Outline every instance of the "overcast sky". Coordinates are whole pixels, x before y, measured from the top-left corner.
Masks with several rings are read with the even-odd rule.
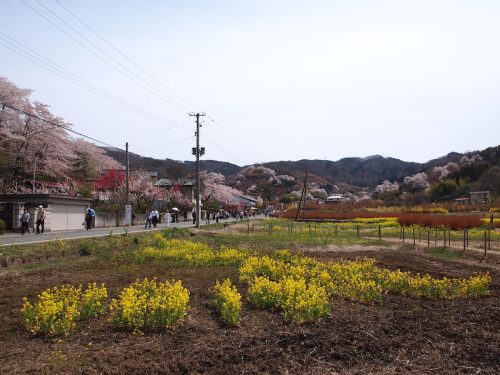
[[[423,162],[450,152],[482,149],[500,144],[500,1],[350,0],[270,0],[170,1],[2,0],[0,11],[0,73],[18,86],[34,90],[33,98],[50,105],[52,112],[73,124],[75,130],[122,148],[127,140],[131,151],[150,157],[192,161],[195,124],[188,112],[203,111],[207,113],[201,132],[201,145],[207,148],[204,158],[231,162],[239,165],[278,160],[318,159],[337,160],[344,157],[379,154],[409,161]],[[110,101],[58,76],[14,52],[19,46],[11,38],[93,86],[114,96]],[[32,59],[41,64],[42,58],[35,55]]]

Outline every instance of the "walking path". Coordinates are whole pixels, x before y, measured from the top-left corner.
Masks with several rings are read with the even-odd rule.
[[[45,242],[60,239],[74,239],[106,236],[127,233],[134,233],[159,230],[167,228],[166,222],[158,224],[156,229],[145,229],[144,224],[127,227],[91,228],[91,230],[79,229],[75,230],[57,231],[46,232],[43,234],[29,234],[11,233],[0,235],[0,246],[18,245],[25,244]],[[181,228],[194,227],[191,220],[186,222],[172,223],[168,224],[170,228]],[[219,223],[225,223],[237,221],[242,221],[237,219],[229,219],[227,220],[219,220]],[[251,217],[251,220],[264,218],[264,215]],[[214,224],[215,220],[211,220],[209,224]],[[200,225],[207,225],[203,220]]]

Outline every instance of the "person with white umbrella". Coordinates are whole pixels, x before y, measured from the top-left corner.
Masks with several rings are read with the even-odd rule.
[[[178,217],[179,209],[175,207],[172,208],[173,214],[173,221],[171,222],[178,223]]]

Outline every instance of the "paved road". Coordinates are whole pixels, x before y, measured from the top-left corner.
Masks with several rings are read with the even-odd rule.
[[[128,227],[94,228],[90,230],[81,229],[75,230],[46,232],[38,235],[33,233],[21,235],[20,233],[8,233],[0,236],[0,246],[5,246],[21,244],[25,244],[49,241],[59,239],[76,239],[80,238],[108,236],[110,232],[114,235],[117,234],[121,234],[125,232],[132,233],[160,230],[167,227],[165,223],[160,223],[156,229],[145,229],[143,225],[137,225]],[[170,223],[170,227],[186,228],[187,227],[195,227],[190,220],[189,222]],[[236,220],[230,219],[226,220],[220,220],[219,223],[231,222]],[[263,215],[252,218],[252,219],[257,219],[265,217]],[[215,221],[211,220],[211,224],[215,223]],[[200,224],[205,225],[205,221]]]

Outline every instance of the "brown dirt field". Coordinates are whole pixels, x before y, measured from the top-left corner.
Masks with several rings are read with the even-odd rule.
[[[211,310],[208,289],[218,279],[229,277],[237,280],[237,270],[231,267],[187,269],[170,269],[157,265],[132,266],[98,262],[91,259],[65,267],[35,271],[23,271],[14,267],[0,275],[0,374],[46,373],[117,374],[129,373],[208,374],[366,374],[427,373],[450,374],[500,374],[500,279],[498,271],[490,269],[492,277],[491,296],[479,299],[441,300],[387,295],[382,304],[366,304],[338,299],[332,302],[332,315],[323,322],[302,325],[285,322],[279,313],[254,309],[245,302],[241,327],[226,328]],[[30,337],[21,326],[19,312],[23,295],[31,299],[44,289],[65,283],[105,282],[112,297],[136,278],[145,276],[163,279],[181,279],[191,294],[189,317],[168,332],[137,334],[114,330],[105,317],[80,323],[73,333],[62,339]],[[484,266],[440,260],[412,251],[389,249],[375,251],[356,248],[356,250],[318,251],[313,254],[323,260],[368,256],[376,258],[380,266],[440,276],[463,277],[489,269]],[[238,284],[238,290],[243,291],[243,286]]]

